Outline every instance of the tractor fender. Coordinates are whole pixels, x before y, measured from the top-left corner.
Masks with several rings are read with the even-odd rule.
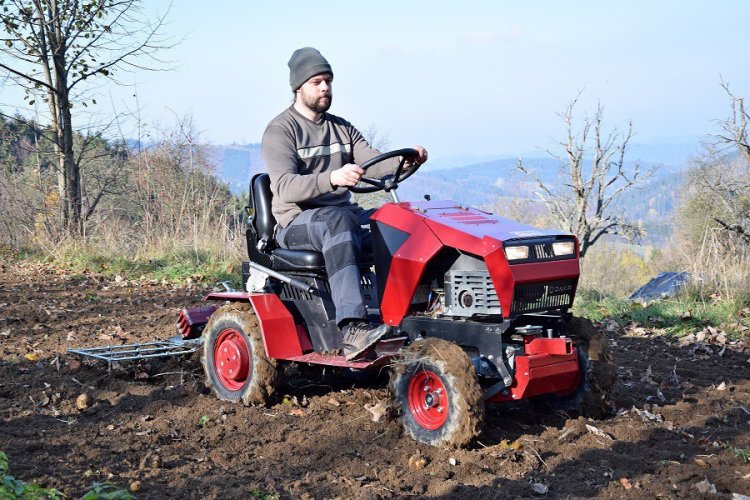
[[[209,301],[250,302],[259,323],[267,357],[274,359],[284,359],[303,355],[303,349],[311,348],[310,341],[306,333],[305,329],[296,325],[290,312],[277,295],[264,293],[222,292],[208,294],[203,300]]]

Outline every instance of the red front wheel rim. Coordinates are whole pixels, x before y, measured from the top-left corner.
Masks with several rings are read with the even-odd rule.
[[[240,390],[247,382],[251,371],[251,360],[250,351],[247,343],[241,333],[234,329],[225,329],[219,335],[214,346],[213,358],[214,360],[214,370],[221,384],[228,389],[234,391]]]
[[[429,370],[420,370],[412,376],[408,386],[407,399],[409,409],[416,423],[425,429],[432,430],[439,429],[447,420],[449,412],[449,406],[447,390],[441,379],[433,372]]]

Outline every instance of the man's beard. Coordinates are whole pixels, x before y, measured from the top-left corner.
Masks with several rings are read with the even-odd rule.
[[[306,106],[310,109],[316,113],[323,113],[327,111],[330,107],[332,103],[332,95],[326,95],[316,99],[304,97],[303,101]],[[326,101],[325,98],[329,98]]]

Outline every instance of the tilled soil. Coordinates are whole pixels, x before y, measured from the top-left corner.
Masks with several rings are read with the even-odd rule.
[[[744,345],[681,345],[660,337],[624,332],[609,322],[609,336],[619,378],[614,397],[618,413],[596,420],[536,409],[529,403],[487,407],[483,432],[469,449],[449,450],[423,446],[404,436],[400,425],[381,410],[389,402],[384,377],[367,380],[345,373],[302,366],[287,366],[277,403],[269,407],[247,407],[220,402],[204,387],[199,355],[108,370],[104,363],[79,362],[65,353],[69,347],[119,344],[171,337],[180,308],[199,304],[205,290],[65,273],[42,267],[16,263],[0,265],[0,449],[8,454],[13,476],[64,491],[70,497],[78,497],[95,482],[108,482],[126,490],[137,481],[136,497],[223,498],[383,498],[417,496],[444,498],[569,497],[725,497],[750,492],[750,365]]]

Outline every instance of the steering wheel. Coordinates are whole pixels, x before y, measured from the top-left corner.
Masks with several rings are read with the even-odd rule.
[[[349,190],[356,193],[369,193],[381,190],[388,192],[398,187],[399,182],[403,181],[415,173],[421,165],[413,164],[411,168],[404,174],[404,165],[407,159],[415,159],[419,157],[419,152],[412,148],[405,148],[384,153],[362,163],[360,166],[365,172],[370,167],[383,161],[396,157],[402,156],[395,174],[388,174],[379,179],[362,176],[360,181],[371,185],[369,186],[350,186]]]

